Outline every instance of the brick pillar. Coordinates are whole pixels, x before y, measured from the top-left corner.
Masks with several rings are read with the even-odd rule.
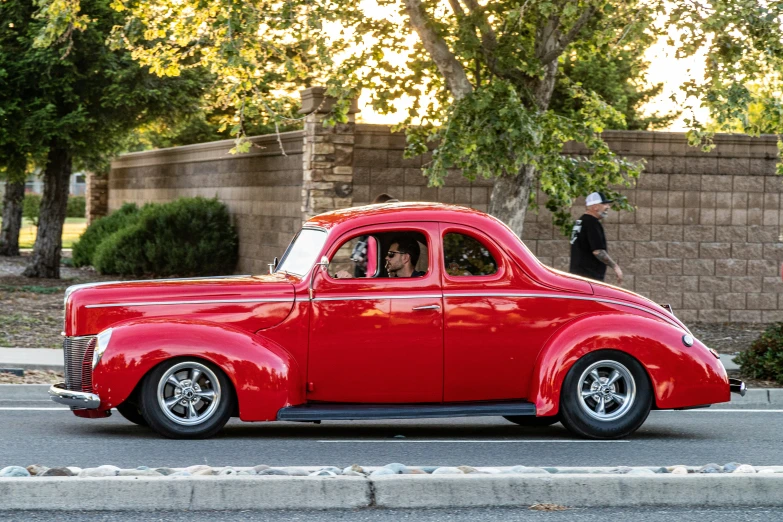
[[[98,173],[88,172],[86,178],[86,216],[88,227],[95,219],[108,215],[108,173]]]
[[[326,89],[322,87],[313,87],[301,91],[302,105],[300,113],[306,114],[305,125],[303,164],[302,209],[303,219],[306,220],[315,215],[328,211],[353,206],[353,155],[355,132],[354,114],[358,111],[356,99],[352,102],[348,117],[348,122],[330,127],[324,127],[323,122],[331,109],[335,100],[324,95]]]

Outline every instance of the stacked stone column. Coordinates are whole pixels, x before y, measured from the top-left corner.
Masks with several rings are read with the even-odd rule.
[[[325,96],[325,87],[312,87],[301,92],[302,106],[300,113],[306,114],[303,156],[302,209],[303,220],[324,212],[353,206],[353,159],[355,132],[354,114],[358,112],[356,100],[352,102],[348,117],[348,122],[330,126],[324,126],[324,121],[336,100]]]
[[[108,194],[109,178],[108,173],[98,173],[88,172],[86,176],[86,217],[88,226],[95,220],[108,214],[109,192]]]

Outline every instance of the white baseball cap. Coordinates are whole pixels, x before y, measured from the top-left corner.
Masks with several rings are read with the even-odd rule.
[[[597,192],[593,192],[587,196],[586,201],[586,206],[591,206],[597,204],[603,204],[612,203],[613,201],[606,198],[603,193]]]

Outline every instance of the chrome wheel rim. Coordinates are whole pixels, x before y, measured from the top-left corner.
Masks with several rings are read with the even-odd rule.
[[[604,360],[592,364],[583,372],[578,382],[578,390],[579,404],[583,411],[593,418],[600,421],[611,421],[619,419],[628,413],[635,402],[636,392],[636,383],[630,371],[621,363],[611,360]]]
[[[185,426],[191,426],[201,424],[213,416],[221,400],[221,393],[220,384],[214,372],[206,366],[197,362],[191,361],[177,364],[171,367],[160,379],[157,389],[157,394],[159,406],[166,417],[174,423]]]

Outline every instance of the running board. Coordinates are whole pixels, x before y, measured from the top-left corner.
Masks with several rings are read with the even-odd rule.
[[[278,412],[277,419],[283,421],[359,420],[393,419],[437,418],[479,416],[535,416],[536,412],[534,404],[522,401],[512,402],[451,403],[419,404],[365,404],[343,403],[312,403],[281,408]]]

